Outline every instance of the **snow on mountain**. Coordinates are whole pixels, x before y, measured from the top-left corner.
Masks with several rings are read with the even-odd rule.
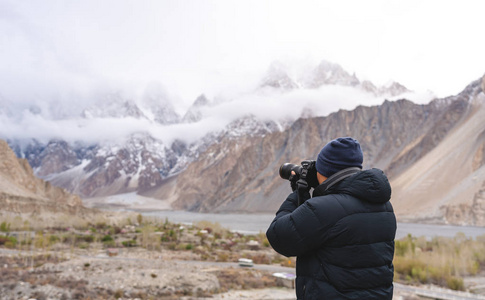
[[[82,117],[87,119],[102,118],[124,118],[131,117],[137,119],[146,119],[161,124],[170,124],[179,123],[180,117],[175,111],[172,103],[161,94],[152,94],[147,94],[137,103],[132,100],[124,99],[120,94],[112,94],[108,95],[102,100],[85,109],[82,113]]]
[[[360,83],[358,87],[362,90],[369,93],[373,94],[376,96],[396,97],[397,96],[406,94],[412,92],[404,86],[399,83],[392,81],[380,87],[375,86],[372,82],[365,80]]]
[[[207,98],[204,94],[201,94],[194,102],[191,107],[187,110],[186,114],[182,117],[182,122],[189,123],[200,121],[203,117],[202,111],[201,111],[203,107],[207,106],[209,104],[209,100]]]
[[[278,124],[272,121],[264,122],[258,119],[254,115],[250,115],[236,120],[230,123],[221,134],[226,138],[235,138],[245,136],[263,136],[269,133],[279,131],[280,127]]]
[[[299,85],[292,79],[288,73],[288,68],[283,64],[279,62],[273,62],[268,69],[266,74],[261,83],[260,87],[268,87],[285,91],[299,88]]]
[[[66,118],[83,103],[76,103],[76,109],[70,110],[60,107],[57,113],[50,113],[55,105],[34,105],[20,113],[9,108],[5,99],[0,99],[0,125],[0,137],[8,140],[18,157],[26,157],[37,175],[71,191],[86,196],[107,195],[130,191],[142,191],[158,185],[164,179],[182,172],[212,145],[228,140],[244,137],[261,137],[287,128],[299,117],[323,116],[339,108],[352,109],[355,105],[355,99],[368,104],[379,104],[382,100],[377,94],[397,95],[408,90],[396,83],[385,87],[377,87],[369,82],[359,82],[355,75],[351,75],[337,64],[322,61],[318,66],[302,73],[300,69],[276,62],[270,66],[258,89],[233,98],[222,99],[216,95],[211,101],[202,93],[182,117],[175,111],[173,103],[178,100],[157,83],[150,84],[139,97],[114,92],[92,100],[74,117]],[[63,116],[61,121],[53,116]]]
[[[365,158],[364,169],[375,167],[382,169],[389,178],[393,187],[393,205],[398,218],[410,222],[429,222],[464,225],[485,226],[485,107],[485,78],[473,82],[460,94],[444,99],[435,100],[427,104],[417,104],[405,99],[394,101],[386,101],[380,105],[370,106],[360,106],[352,110],[340,110],[327,116],[296,120],[288,130],[267,134],[262,137],[241,136],[235,139],[227,138],[211,146],[183,172],[169,184],[162,184],[152,196],[165,200],[170,190],[170,199],[176,199],[172,204],[174,208],[205,212],[268,212],[275,211],[289,191],[288,182],[277,177],[278,166],[286,162],[297,163],[303,159],[316,157],[324,142],[336,137],[346,135],[356,137],[361,143]],[[253,120],[249,117],[240,123],[234,122],[237,136],[237,128],[252,128]]]
[[[84,110],[81,115],[82,117],[87,119],[102,118],[121,118],[132,117],[136,119],[145,118],[146,117],[136,104],[131,101],[123,99],[119,94],[111,94],[106,96],[104,100],[92,105]]]
[[[145,114],[151,120],[157,123],[165,125],[170,124],[174,124],[179,123],[181,118],[175,110],[170,96],[165,90],[159,83],[151,83],[145,90],[140,100],[140,107]]]
[[[318,89],[324,86],[333,86],[354,87],[378,97],[393,97],[411,92],[406,87],[396,82],[391,82],[383,86],[376,86],[371,82],[365,80],[361,82],[355,74],[350,74],[338,64],[323,60],[317,66],[310,70],[298,68],[278,62],[274,62],[269,68],[261,83],[260,88],[272,88],[281,91],[288,92],[297,89],[307,90]]]
[[[399,83],[395,82],[392,82],[380,88],[380,95],[387,95],[393,97],[406,93],[410,92],[407,88]]]
[[[42,164],[35,170],[40,177],[48,178],[51,182],[83,196],[92,196],[112,194],[129,191],[147,189],[160,183],[162,179],[161,174],[168,173],[171,167],[170,159],[173,155],[161,142],[144,133],[130,135],[123,143],[109,143],[102,145],[98,145],[82,153],[81,149],[74,149],[68,146],[68,153],[78,153],[77,162],[70,168],[45,169],[48,165]],[[45,150],[40,154],[48,160],[56,159],[61,162],[68,163],[60,158],[57,152],[44,154]]]
[[[300,79],[303,87],[310,88],[318,88],[324,85],[334,85],[351,86],[355,86],[359,84],[359,81],[355,75],[351,75],[343,69],[340,65],[323,60],[312,72],[306,74]]]

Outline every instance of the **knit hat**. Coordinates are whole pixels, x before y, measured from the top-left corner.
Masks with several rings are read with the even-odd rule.
[[[358,167],[362,169],[363,155],[359,142],[353,138],[347,137],[342,137],[333,140],[326,144],[320,152],[316,161],[316,168],[319,173],[326,177],[328,177],[341,170],[351,167]]]

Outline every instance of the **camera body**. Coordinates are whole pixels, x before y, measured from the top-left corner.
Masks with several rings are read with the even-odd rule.
[[[317,161],[311,160],[305,160],[301,162],[301,165],[297,165],[289,163],[285,163],[280,166],[279,173],[280,177],[287,180],[290,180],[291,172],[294,171],[296,175],[295,180],[302,179],[306,180],[308,186],[314,188],[318,186],[319,184],[317,177],[317,173],[315,165]]]

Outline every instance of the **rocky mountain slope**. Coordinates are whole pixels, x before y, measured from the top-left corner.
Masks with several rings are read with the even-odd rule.
[[[423,135],[419,140],[417,148],[428,139],[435,141],[436,146],[419,156],[411,166],[393,177],[394,198],[395,208],[405,220],[422,219],[438,222],[443,221],[454,224],[485,226],[485,93],[485,77],[481,80],[473,83],[455,99],[451,98],[446,100],[451,102],[449,106],[463,113],[455,116],[450,114],[444,115],[434,130],[435,136]],[[404,156],[415,155],[412,151],[408,151]]]
[[[50,183],[34,176],[33,171],[26,159],[18,159],[5,141],[0,140],[0,200],[1,214],[18,215],[52,216],[54,214],[64,214],[68,216],[76,216],[80,218],[88,218],[94,215],[96,211],[84,207],[80,197],[71,194],[65,190],[54,186]]]
[[[262,119],[250,114],[239,117],[206,135],[188,142],[182,137],[166,141],[154,132],[141,127],[122,138],[110,140],[68,142],[59,138],[44,142],[33,139],[27,141],[10,139],[9,143],[17,155],[27,160],[36,175],[85,198],[98,197],[130,192],[170,201],[174,208],[206,212],[212,211],[273,212],[289,192],[288,183],[278,177],[278,167],[285,162],[299,163],[302,159],[314,159],[321,148],[328,141],[339,136],[353,136],[360,141],[365,153],[365,167],[379,167],[387,173],[393,186],[393,201],[400,220],[485,225],[483,207],[484,190],[483,145],[483,80],[472,83],[459,95],[433,101],[426,105],[416,104],[407,100],[387,101],[375,106],[360,106],[352,110],[341,110],[325,116],[313,117],[312,113],[302,113],[302,118],[274,120]],[[189,124],[203,127],[211,116],[208,112],[214,108],[223,111],[223,106],[234,99],[211,101],[204,95],[199,96],[182,117],[177,113],[165,93],[157,86],[152,86],[139,101],[118,94],[108,95],[104,102],[84,108],[77,117],[83,121],[77,126],[84,127],[88,122],[102,120],[101,125],[132,123],[134,119],[142,125],[159,124],[158,129],[178,130]],[[310,91],[329,86],[360,92],[352,95],[378,95],[388,97],[410,92],[398,82],[379,87],[367,81],[361,81],[336,64],[323,61],[309,72],[297,73],[280,63],[272,64],[254,94],[257,100],[260,95],[286,95],[298,90]],[[10,106],[0,104],[0,116],[14,120],[16,115]],[[28,111],[36,116],[42,113],[40,108]]]
[[[278,132],[288,127],[295,119],[264,120],[248,114],[234,120],[226,125],[192,142],[185,142],[183,135],[170,142],[164,141],[148,130],[143,128],[130,134],[114,140],[89,142],[84,141],[68,142],[60,138],[52,139],[46,143],[34,139],[20,141],[14,138],[7,141],[19,157],[26,158],[37,176],[83,197],[96,197],[136,191],[142,193],[162,184],[163,180],[180,173],[191,163],[195,161],[207,148],[225,141],[231,141],[240,137],[262,137],[269,133]],[[100,126],[126,126],[135,120],[143,125],[157,124],[170,129],[170,125],[181,125],[193,123],[203,125],[204,115],[210,107],[227,104],[231,99],[212,104],[205,95],[200,94],[182,118],[175,110],[167,95],[160,86],[152,85],[139,100],[128,98],[119,93],[112,93],[100,98],[99,103],[89,105],[79,113],[80,122],[76,127],[86,127],[87,122],[99,122]],[[356,76],[348,73],[339,65],[323,61],[309,73],[293,74],[286,65],[279,63],[272,64],[263,79],[259,90],[253,91],[256,95],[263,90],[275,93],[283,92],[289,89],[317,89],[325,85],[351,87],[373,95],[381,94],[392,95],[409,91],[397,83],[384,87],[378,88],[368,82],[360,83]],[[0,117],[7,114],[10,106],[0,104]],[[39,116],[43,113],[41,107],[34,107],[28,112]],[[50,113],[63,120],[66,115]],[[105,128],[95,129],[103,132]]]
[[[290,190],[288,182],[280,179],[277,172],[280,165],[285,162],[299,163],[303,159],[314,159],[325,142],[340,136],[353,136],[361,142],[365,158],[364,162],[365,168],[376,167],[383,169],[390,177],[393,188],[393,202],[400,221],[422,221],[485,226],[485,150],[485,106],[484,83],[483,79],[474,82],[457,96],[436,100],[427,105],[418,105],[406,100],[391,102],[387,101],[380,106],[366,107],[362,106],[352,111],[341,110],[326,117],[299,119],[287,130],[257,137],[246,136],[236,140],[225,140],[211,146],[194,162],[170,184],[160,186],[152,195],[161,198],[169,194],[177,199],[173,204],[176,208],[198,211],[242,211],[246,212],[275,211]]]

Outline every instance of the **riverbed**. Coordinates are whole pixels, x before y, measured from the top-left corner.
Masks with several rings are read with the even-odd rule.
[[[172,210],[170,202],[141,196],[134,192],[130,193],[97,198],[83,199],[84,205],[105,210],[115,210],[139,212],[143,215],[167,219],[171,222],[178,223],[190,224],[202,221],[209,221],[213,223],[218,223],[222,226],[231,230],[246,234],[256,234],[262,232],[264,233],[272,221],[275,215],[267,213],[200,213]],[[485,235],[485,227],[423,224],[398,222],[396,235],[396,239],[400,239],[405,237],[410,234],[416,237],[423,236],[430,239],[436,236],[449,237],[454,237],[457,233],[461,232],[470,238],[475,238],[478,236]]]

